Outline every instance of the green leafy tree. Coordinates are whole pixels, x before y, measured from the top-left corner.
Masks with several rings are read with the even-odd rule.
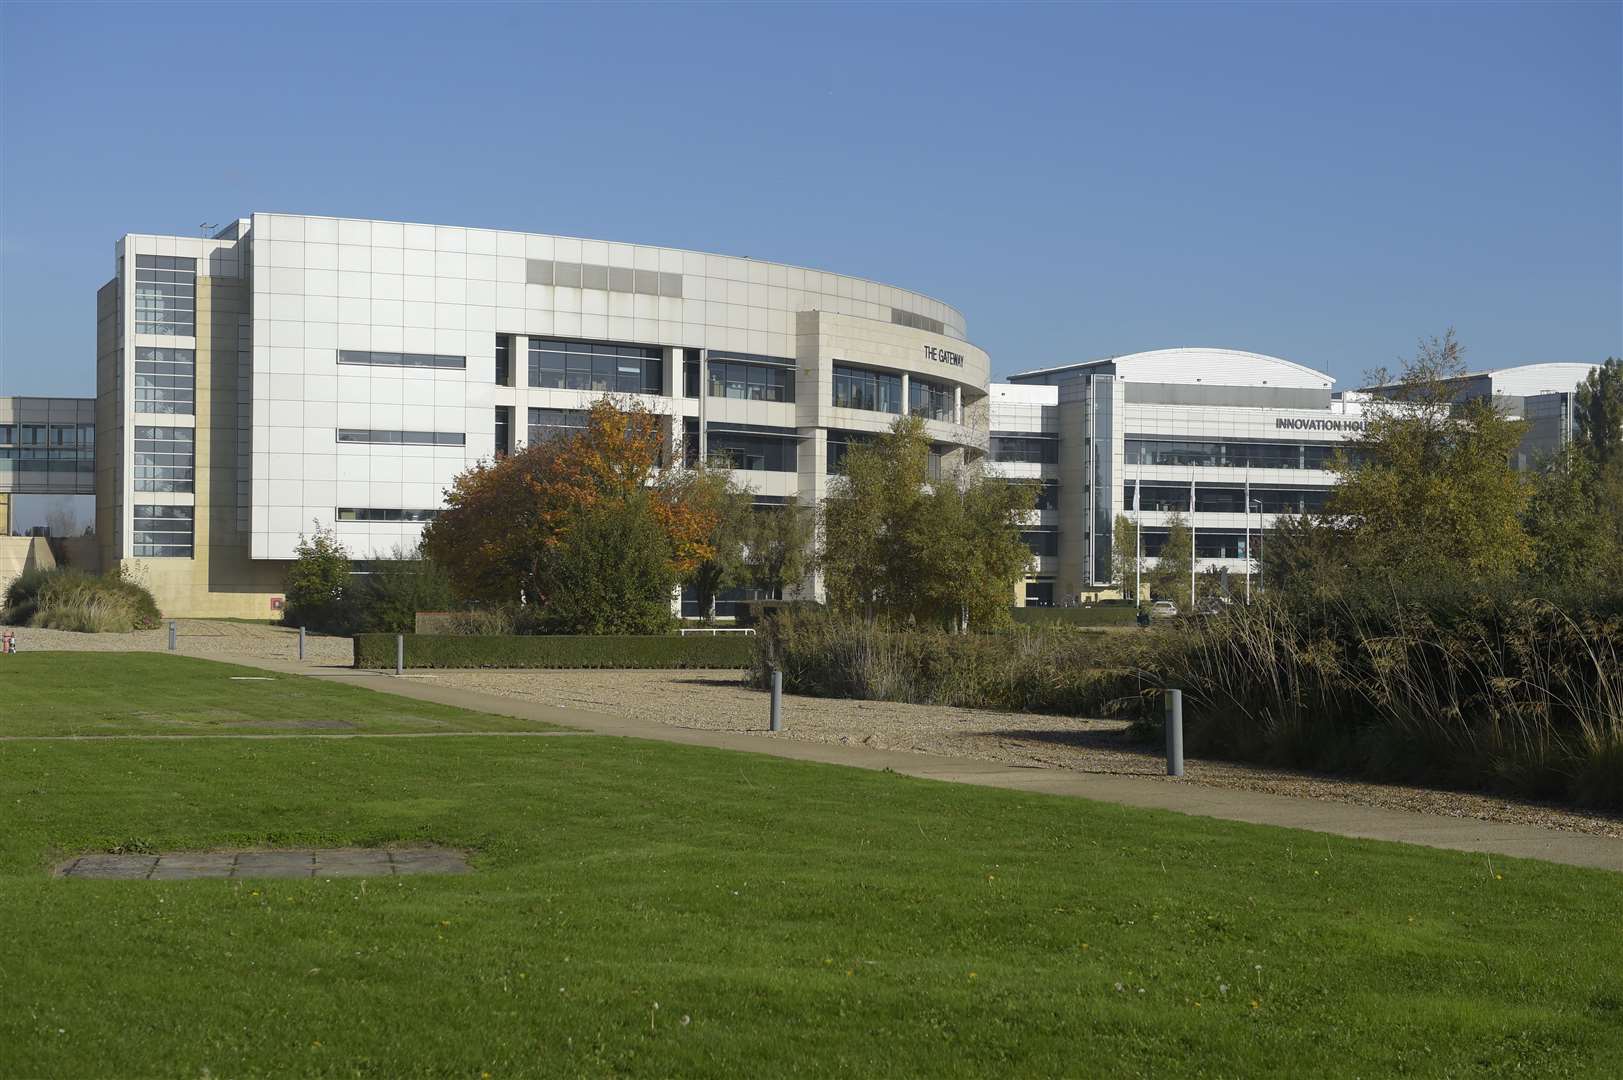
[[[903,417],[884,436],[851,448],[822,508],[823,572],[830,606],[874,618],[882,614],[902,622],[963,626],[1008,619],[1015,587],[1030,565],[1031,554],[1020,537],[1022,518],[1036,505],[1036,484],[1016,484],[969,469],[931,484],[929,480],[929,442],[918,417]]]
[[[284,624],[338,633],[348,632],[356,614],[346,602],[349,589],[351,566],[349,555],[333,531],[316,524],[310,537],[301,535],[284,582]]]
[[[1167,538],[1151,574],[1151,593],[1157,599],[1166,599],[1187,607],[1190,596],[1194,537],[1187,520],[1183,514],[1175,512],[1168,516],[1168,531]]]
[[[712,615],[716,598],[723,589],[743,583],[745,571],[745,544],[752,514],[753,497],[751,492],[739,486],[728,471],[703,469],[688,488],[687,498],[701,502],[707,506],[714,520],[708,543],[708,554],[696,563],[683,580],[693,588],[700,609],[708,617]]]
[[[1597,581],[1623,581],[1623,457],[1606,466],[1597,465],[1578,444],[1565,448],[1544,465],[1535,479],[1525,522],[1535,548],[1530,577],[1536,588],[1578,589]]]
[[[1112,578],[1126,596],[1131,596],[1136,581],[1141,581],[1144,577],[1142,562],[1138,549],[1138,529],[1134,521],[1125,514],[1118,514],[1114,519],[1111,555]]]
[[[671,558],[666,532],[655,510],[653,496],[635,488],[619,499],[604,499],[582,508],[572,517],[568,531],[547,558],[548,601],[536,614],[540,629],[550,634],[656,634],[668,631],[672,625],[671,598],[679,577]]]
[[[1577,387],[1575,398],[1575,442],[1587,459],[1601,470],[1623,461],[1623,361],[1609,357],[1603,364],[1590,372],[1583,383]]]
[[[390,558],[376,562],[371,572],[353,579],[350,595],[355,612],[357,628],[371,632],[412,633],[415,629],[417,612],[449,611],[457,606],[457,599],[449,576],[439,565],[422,555],[420,549],[396,546]]]
[[[773,506],[756,506],[745,518],[743,524],[740,584],[758,589],[771,596],[783,596],[786,590],[801,583],[810,569],[814,553],[815,531],[813,515],[792,495],[784,504]]]
[[[1381,370],[1371,373],[1373,381],[1391,386],[1390,395],[1365,404],[1366,429],[1332,465],[1339,477],[1327,501],[1327,512],[1354,540],[1345,551],[1371,575],[1435,579],[1441,556],[1459,576],[1475,580],[1507,578],[1528,565],[1534,552],[1522,518],[1530,493],[1528,482],[1509,464],[1526,426],[1501,414],[1490,398],[1458,399],[1459,377],[1465,373],[1464,352],[1451,330],[1442,338],[1425,341],[1394,382]]]

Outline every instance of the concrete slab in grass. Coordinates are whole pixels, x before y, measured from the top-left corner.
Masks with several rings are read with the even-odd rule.
[[[68,860],[54,868],[55,875],[72,878],[131,880],[258,879],[292,879],[469,873],[466,852],[451,848],[423,847],[398,850],[357,848],[261,850],[236,852],[172,852],[146,855],[91,853]]]

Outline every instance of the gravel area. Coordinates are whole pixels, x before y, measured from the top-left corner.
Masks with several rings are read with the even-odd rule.
[[[177,619],[177,653],[230,661],[231,657],[284,660],[297,660],[297,630],[264,623]],[[19,651],[168,651],[168,624],[157,629],[123,634],[92,634],[14,626]],[[317,663],[349,665],[354,661],[352,639],[309,634],[306,643],[306,659]]]
[[[435,683],[569,707],[658,721],[675,726],[755,734],[763,738],[791,738],[980,759],[1016,765],[1148,777],[1167,781],[1163,750],[1128,741],[1125,722],[878,702],[784,695],[782,733],[767,733],[768,695],[743,686],[741,673],[718,671],[571,671],[433,672]],[[1475,818],[1623,838],[1623,818],[1478,794],[1366,782],[1228,762],[1187,758],[1184,781],[1458,818]]]

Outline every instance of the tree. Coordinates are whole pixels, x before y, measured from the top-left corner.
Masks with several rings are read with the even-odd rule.
[[[1609,357],[1603,364],[1590,372],[1583,383],[1578,384],[1575,397],[1575,443],[1589,461],[1602,470],[1623,461],[1623,361]]]
[[[1327,501],[1327,515],[1354,538],[1346,553],[1371,574],[1434,577],[1441,552],[1461,575],[1474,579],[1505,578],[1523,568],[1532,557],[1532,545],[1521,521],[1530,487],[1509,464],[1526,425],[1502,416],[1490,398],[1457,399],[1464,352],[1450,329],[1442,339],[1424,340],[1395,383],[1380,369],[1371,378],[1390,387],[1389,395],[1365,403],[1366,430],[1332,464],[1339,478]]]
[[[1124,596],[1129,596],[1145,575],[1138,543],[1138,527],[1132,519],[1123,514],[1117,514],[1114,521],[1111,555],[1112,578],[1122,590]],[[1135,601],[1139,598],[1133,595]]]
[[[722,470],[708,470],[689,487],[689,497],[703,502],[713,515],[714,521],[708,541],[709,553],[688,572],[684,580],[693,588],[700,610],[707,617],[713,614],[715,599],[723,589],[740,583],[744,575],[746,532],[752,512],[753,494],[738,485],[729,472]]]
[[[285,579],[283,620],[285,624],[335,632],[347,632],[352,614],[346,610],[346,596],[349,588],[351,567],[348,553],[332,529],[323,529],[317,521],[312,537],[301,535]]]
[[[712,555],[709,540],[715,527],[714,512],[701,491],[702,475],[685,467],[663,467],[664,419],[641,406],[604,399],[591,406],[584,431],[539,441],[493,463],[481,463],[459,475],[446,495],[446,509],[424,529],[423,551],[447,570],[458,590],[471,599],[528,605],[533,621],[557,632],[598,632],[603,625],[654,625],[651,613],[667,606],[676,581]],[[611,601],[634,615],[594,615],[591,605]],[[575,532],[613,549],[643,545],[636,551],[595,552]],[[622,581],[596,581],[594,574],[623,574]],[[624,530],[617,539],[609,528]]]
[[[803,581],[812,562],[815,531],[811,513],[792,496],[780,506],[755,506],[743,521],[740,584],[755,588],[771,596],[783,596],[785,590]]]
[[[1155,565],[1150,572],[1151,592],[1156,599],[1166,599],[1185,604],[1189,603],[1194,545],[1194,537],[1186,518],[1179,512],[1169,514],[1167,538]]]
[[[1605,581],[1623,581],[1623,457],[1616,458],[1607,466],[1598,465],[1586,451],[1591,448],[1575,444],[1564,448],[1545,464],[1536,477],[1526,515],[1526,526],[1535,547],[1530,577],[1536,586],[1568,589]]]
[[[1015,585],[1029,568],[1031,556],[1020,535],[1023,517],[1035,506],[1036,484],[1016,484],[973,470],[961,470],[932,484],[928,481],[929,442],[917,417],[902,417],[883,436],[849,450],[843,474],[835,479],[822,509],[822,566],[830,606],[873,618],[881,614],[903,622],[930,622],[958,626],[1008,618]]]
[[[422,554],[420,546],[409,549],[396,545],[390,558],[378,561],[370,573],[355,578],[349,593],[356,628],[371,632],[414,633],[417,612],[449,610],[455,606],[456,599],[450,579],[443,569]]]

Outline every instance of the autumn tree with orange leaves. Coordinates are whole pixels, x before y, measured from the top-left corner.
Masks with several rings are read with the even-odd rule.
[[[715,513],[698,473],[682,466],[661,468],[665,442],[661,417],[642,406],[604,399],[590,407],[585,430],[536,442],[507,457],[474,466],[458,476],[446,494],[446,508],[424,529],[423,550],[448,572],[462,594],[490,604],[522,605],[528,623],[552,633],[655,633],[671,624],[670,599],[680,577],[711,556],[707,540],[715,527]]]

